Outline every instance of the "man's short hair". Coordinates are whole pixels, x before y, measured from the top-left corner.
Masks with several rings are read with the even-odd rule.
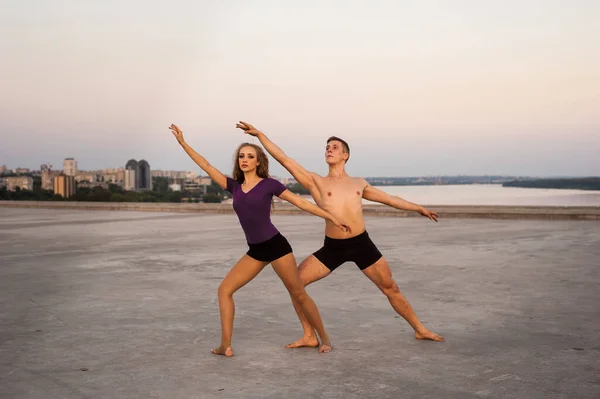
[[[330,136],[332,137],[328,138],[327,143],[329,143],[332,141],[339,141],[342,145],[342,150],[348,154],[348,157],[345,162],[346,162],[349,160],[350,152],[349,146],[347,142],[344,140],[336,136]]]

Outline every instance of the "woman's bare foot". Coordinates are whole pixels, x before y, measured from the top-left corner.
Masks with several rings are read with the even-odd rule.
[[[304,337],[293,343],[286,345],[286,348],[294,348],[307,347],[311,347],[315,348],[319,346],[319,342],[317,338],[313,336],[314,337]]]
[[[222,346],[219,347],[215,349],[211,349],[211,352],[216,355],[222,355],[228,357],[230,357],[234,355],[234,354],[230,345],[226,348],[224,350]]]
[[[445,341],[444,337],[440,336],[440,335],[435,333],[428,330],[426,330],[422,332],[415,332],[415,338],[419,340],[430,340],[438,342],[443,342]]]

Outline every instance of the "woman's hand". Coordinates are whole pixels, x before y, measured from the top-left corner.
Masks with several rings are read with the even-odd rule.
[[[236,128],[239,128],[245,132],[245,133],[250,135],[256,137],[262,133],[261,131],[260,131],[250,124],[246,122],[242,121],[240,121],[240,122],[236,124]]]
[[[349,233],[351,233],[351,228],[348,223],[338,221],[337,219],[332,219],[332,223],[337,227],[343,231]]]
[[[169,128],[172,132],[175,137],[180,144],[184,142],[183,134],[181,130],[177,125],[173,124],[171,124],[171,126]]]

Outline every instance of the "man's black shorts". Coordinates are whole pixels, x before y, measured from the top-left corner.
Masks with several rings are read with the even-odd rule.
[[[380,259],[382,255],[376,246],[369,237],[368,233],[365,231],[359,235],[346,239],[334,239],[326,236],[324,242],[324,246],[313,254],[313,255],[329,269],[333,271],[342,264],[349,261],[354,262],[362,271],[372,265]]]

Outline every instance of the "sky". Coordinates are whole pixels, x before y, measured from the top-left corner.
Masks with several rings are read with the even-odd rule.
[[[327,137],[337,135],[349,142],[352,153],[346,171],[355,176],[409,176],[502,174],[536,176],[600,176],[600,2],[593,0],[438,0],[202,1],[106,0],[99,2],[68,0],[0,0],[0,166],[36,168],[47,162],[59,170],[65,157],[75,157],[81,170],[124,166],[128,159],[146,159],[153,169],[198,170],[167,129],[172,122],[180,126],[188,143],[224,173],[231,173],[234,149],[243,141],[257,142],[234,127],[238,119],[252,123],[308,169],[325,175],[324,149]],[[290,176],[273,160],[271,175]]]

